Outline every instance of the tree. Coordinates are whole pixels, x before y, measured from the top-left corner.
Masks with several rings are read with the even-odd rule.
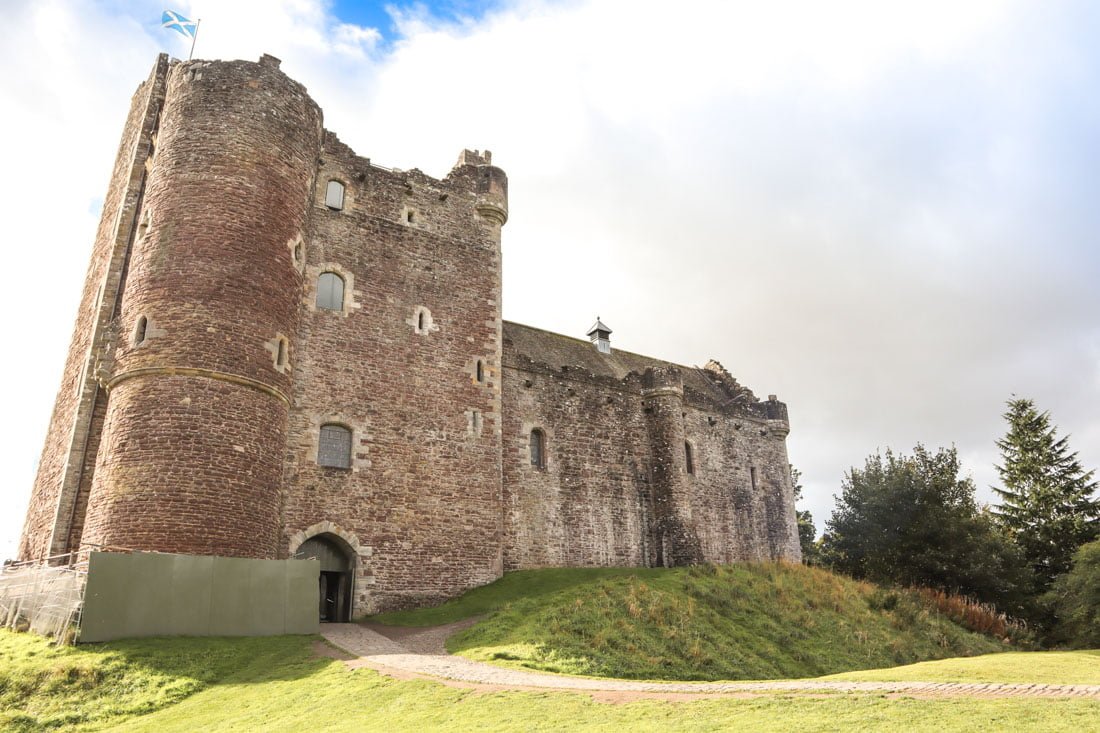
[[[867,457],[864,468],[852,468],[845,476],[835,510],[827,522],[822,547],[826,563],[853,576],[879,583],[931,587],[966,595],[994,604],[1014,616],[1026,612],[1025,592],[1027,578],[1020,554],[997,529],[990,516],[979,508],[975,500],[975,486],[969,478],[960,478],[957,452],[953,447],[930,452],[918,443],[912,456],[896,455],[890,450]]]
[[[1070,571],[1056,579],[1046,599],[1053,608],[1057,617],[1054,637],[1056,641],[1080,648],[1100,648],[1100,540],[1080,546],[1074,555]]]
[[[1031,399],[1014,398],[1008,401],[1008,410],[1003,415],[1009,426],[1005,438],[996,442],[1003,456],[1003,463],[997,467],[1003,486],[994,490],[1003,502],[995,506],[998,520],[1019,547],[1035,575],[1038,591],[1047,590],[1055,578],[1069,570],[1073,554],[1078,547],[1100,536],[1100,502],[1091,497],[1097,485],[1092,479],[1093,471],[1085,471],[1068,445],[1068,436],[1059,438],[1047,412],[1039,413]]]
[[[819,564],[819,549],[816,543],[816,527],[813,521],[812,513],[808,510],[796,510],[796,515],[802,558],[805,564]],[[794,491],[794,498],[796,503],[802,499],[801,472],[791,464],[790,469],[792,484]]]

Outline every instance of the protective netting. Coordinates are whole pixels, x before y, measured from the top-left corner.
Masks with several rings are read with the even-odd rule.
[[[30,631],[57,639],[58,643],[71,643],[80,615],[88,566],[86,562],[62,565],[21,563],[4,566],[0,573],[0,627]]]

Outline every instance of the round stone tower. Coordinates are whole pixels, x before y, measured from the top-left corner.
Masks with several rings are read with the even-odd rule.
[[[113,361],[104,377],[110,396],[81,545],[247,557],[278,556],[282,474],[302,275],[302,238],[322,137],[321,112],[302,87],[278,70],[279,60],[265,55],[260,62],[185,62],[171,67],[147,173],[136,233],[123,283]]]
[[[648,368],[643,376],[643,406],[652,457],[651,486],[656,535],[655,540],[655,565],[670,567],[697,564],[703,560],[693,520],[690,489],[686,476],[685,435],[683,416],[683,382],[679,370],[671,366]]]

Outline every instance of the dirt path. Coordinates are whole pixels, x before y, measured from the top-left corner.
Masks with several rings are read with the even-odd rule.
[[[789,680],[754,682],[648,682],[618,679],[578,677],[505,668],[446,654],[444,643],[448,636],[475,623],[476,618],[442,626],[422,628],[384,626],[377,624],[324,624],[321,634],[332,644],[356,656],[349,666],[366,666],[398,679],[433,679],[452,686],[488,691],[507,690],[565,690],[591,693],[596,699],[617,702],[646,698],[669,700],[685,700],[718,697],[745,697],[777,692],[813,694],[834,693],[876,693],[922,697],[966,696],[971,697],[1071,697],[1100,699],[1100,685],[1060,685],[981,683],[893,682],[854,682],[807,680]]]

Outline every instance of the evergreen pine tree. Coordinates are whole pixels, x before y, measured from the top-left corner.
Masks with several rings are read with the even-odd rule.
[[[1069,570],[1072,557],[1077,548],[1100,536],[1100,502],[1092,496],[1098,484],[1092,480],[1094,471],[1085,471],[1068,444],[1068,437],[1059,437],[1047,411],[1039,413],[1032,400],[1015,398],[1008,401],[1008,410],[1003,416],[1009,425],[1005,438],[996,442],[1004,461],[997,468],[1004,488],[993,488],[1003,502],[995,506],[998,520],[1018,545],[1035,573],[1039,591],[1047,589],[1056,577]]]

